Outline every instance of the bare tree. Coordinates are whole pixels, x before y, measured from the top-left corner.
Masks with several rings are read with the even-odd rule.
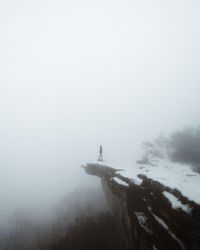
[[[142,159],[144,162],[142,163],[148,163],[152,155],[152,150],[153,146],[151,142],[149,141],[144,141],[141,146],[142,148],[143,153],[142,154]]]

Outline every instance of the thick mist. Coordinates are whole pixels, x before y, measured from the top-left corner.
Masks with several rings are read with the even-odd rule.
[[[200,67],[199,1],[162,1],[158,0],[152,1],[110,1],[78,1],[48,0],[24,1],[3,0],[0,4],[0,185],[0,221],[4,220],[17,208],[24,207],[45,215],[52,205],[75,188],[101,184],[98,180],[85,174],[80,165],[97,159],[99,145],[103,144],[105,160],[121,164],[133,164],[140,153],[140,145],[143,140],[151,139],[161,132],[167,132],[183,126],[200,124],[200,118],[198,111],[200,104],[199,91]]]

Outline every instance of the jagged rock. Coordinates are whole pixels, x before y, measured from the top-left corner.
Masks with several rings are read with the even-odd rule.
[[[146,250],[151,249],[156,250],[177,250],[181,249],[190,250],[200,250],[200,205],[190,200],[182,194],[179,190],[168,187],[155,180],[151,179],[144,175],[139,175],[137,176],[143,180],[140,184],[136,184],[134,181],[119,174],[117,170],[108,166],[96,163],[90,163],[84,166],[86,173],[101,177],[102,188],[109,203],[115,218],[116,226],[127,250]],[[173,207],[166,195],[171,196],[178,200],[182,206],[182,208],[173,208]]]

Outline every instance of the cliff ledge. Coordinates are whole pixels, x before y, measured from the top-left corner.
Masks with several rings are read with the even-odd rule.
[[[101,178],[102,186],[103,190],[113,212],[117,229],[126,247],[126,250],[173,250],[179,249],[200,250],[200,206],[197,201],[186,196],[178,189],[170,186],[170,180],[168,185],[164,185],[162,181],[158,181],[158,174],[153,178],[149,177],[152,168],[156,168],[156,173],[158,173],[159,166],[140,166],[135,179],[127,176],[121,169],[117,169],[105,163],[94,162],[96,163],[89,163],[83,166],[87,174],[94,175]],[[185,173],[185,177],[192,177],[200,178],[195,174],[191,174]],[[180,167],[177,171],[183,171]],[[160,172],[163,172],[162,167]],[[187,191],[184,185],[185,190]]]

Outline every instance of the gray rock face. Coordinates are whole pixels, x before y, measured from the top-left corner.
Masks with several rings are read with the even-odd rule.
[[[139,185],[135,184],[133,181],[118,174],[116,170],[101,164],[87,164],[84,168],[86,173],[100,177],[102,182],[102,188],[109,203],[115,218],[116,226],[127,250],[177,250],[181,249],[196,250],[200,250],[200,206],[194,202],[190,201],[177,190],[165,186],[156,181],[149,179],[143,175],[138,176],[144,181]],[[180,201],[184,206],[190,208],[186,210],[179,208],[175,209],[167,198],[163,192],[167,192]],[[116,178],[121,181],[117,182],[115,179]],[[127,185],[124,185],[119,182],[125,183]]]

